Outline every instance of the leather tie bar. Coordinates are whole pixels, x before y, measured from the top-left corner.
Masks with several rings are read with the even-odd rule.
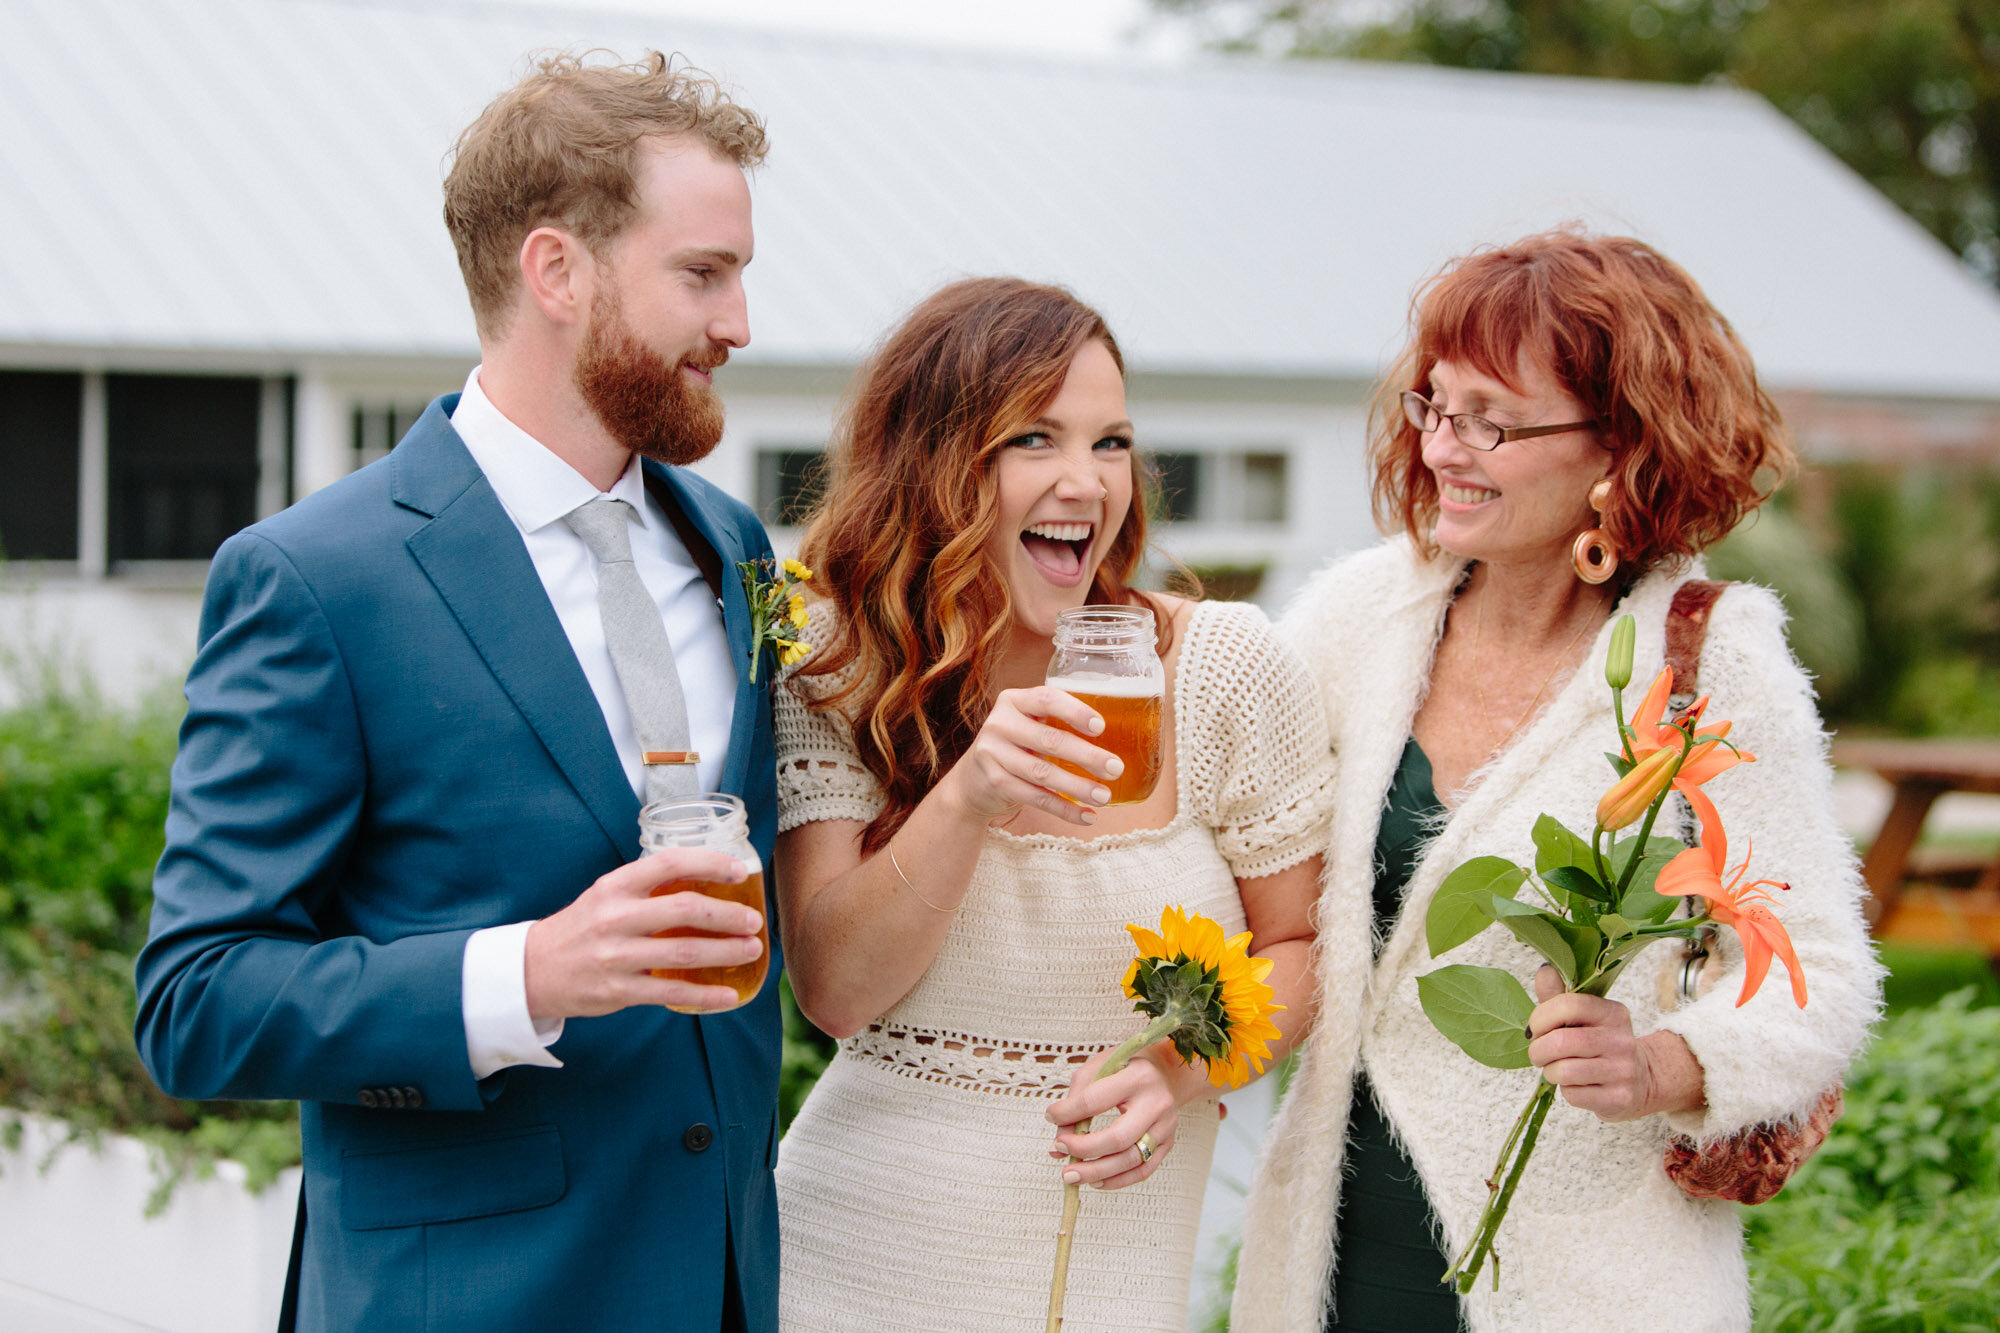
[[[642,762],[646,765],[697,765],[700,761],[699,752],[687,751],[647,751],[642,753]]]

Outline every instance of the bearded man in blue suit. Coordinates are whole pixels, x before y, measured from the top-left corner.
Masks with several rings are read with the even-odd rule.
[[[760,952],[755,911],[687,892],[651,894],[676,879],[740,879],[745,865],[718,852],[679,850],[637,860],[637,815],[663,761],[747,802],[753,844],[768,863],[776,808],[770,701],[750,680],[752,629],[737,564],[771,554],[751,511],[681,469],[719,442],[722,416],[709,376],[750,335],[741,276],[753,249],[747,172],[764,154],[762,125],[709,81],[654,56],[630,67],[547,59],[464,132],[446,186],[446,217],[470,291],[483,357],[461,394],[438,399],[389,457],[230,539],[216,555],[207,590],[149,943],[139,961],[139,1048],[162,1088],[180,1097],[299,1099],[306,1176],[285,1317],[300,1329],[775,1329],[777,960],[759,997],[733,1012],[734,991],[655,978],[652,969],[744,963]],[[685,695],[685,748],[653,751],[608,600],[600,615],[599,572],[622,562],[569,523],[586,505],[612,513]]]

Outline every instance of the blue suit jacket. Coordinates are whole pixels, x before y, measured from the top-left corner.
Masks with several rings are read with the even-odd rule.
[[[650,1007],[570,1021],[554,1049],[564,1068],[516,1067],[476,1082],[469,1066],[460,1001],[462,949],[474,929],[548,915],[638,852],[635,799],[593,695],[514,526],[448,421],[456,395],[436,401],[389,457],[228,540],[215,556],[206,594],[149,941],[138,962],[138,1047],[159,1085],[176,1097],[301,1100],[306,1192],[296,1311],[300,1329],[718,1328],[726,1262],[734,1261],[750,1330],[776,1329],[777,1231],[773,1179],[780,1033],[776,959],[760,997],[730,1014],[695,1019]],[[755,845],[768,866],[777,810],[769,694],[748,684],[749,611],[733,563],[770,552],[752,512],[691,475],[648,464],[648,483],[719,556],[726,630],[742,660],[723,786],[747,801]]]

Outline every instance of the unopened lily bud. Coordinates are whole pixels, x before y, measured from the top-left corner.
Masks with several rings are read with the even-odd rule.
[[[1632,677],[1636,629],[1634,617],[1626,613],[1614,624],[1605,666],[1606,681],[1612,689],[1621,690],[1628,686]]]
[[[1670,782],[1674,764],[1680,753],[1673,748],[1661,748],[1650,753],[1603,795],[1596,814],[1598,826],[1610,832],[1621,829],[1639,819]]]

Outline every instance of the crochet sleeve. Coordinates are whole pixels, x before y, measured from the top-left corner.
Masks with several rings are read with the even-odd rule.
[[[1261,611],[1250,605],[1214,604],[1192,622],[1181,670],[1188,675],[1177,692],[1190,716],[1181,724],[1191,728],[1181,751],[1190,757],[1192,799],[1200,818],[1214,833],[1217,846],[1239,880],[1275,874],[1326,850],[1330,840],[1334,763],[1320,694],[1299,657],[1279,640]]]
[[[774,693],[774,725],[778,767],[779,833],[812,822],[835,820],[872,821],[881,811],[885,800],[879,784],[858,758],[849,721],[840,710],[811,710],[803,699],[842,688],[853,669],[835,678],[785,673]],[[824,603],[813,605],[804,638],[815,646],[829,641],[829,612]]]

